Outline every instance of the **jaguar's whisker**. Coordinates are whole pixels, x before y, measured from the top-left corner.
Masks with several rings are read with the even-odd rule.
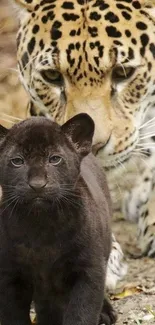
[[[155,117],[153,117],[153,118],[146,122],[140,126],[139,130],[145,127],[153,121],[155,120]]]

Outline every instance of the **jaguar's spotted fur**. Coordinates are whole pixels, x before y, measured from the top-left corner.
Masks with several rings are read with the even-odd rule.
[[[21,79],[32,100],[30,107],[32,115],[43,114],[53,117],[60,124],[78,112],[86,112],[94,119],[96,126],[93,149],[95,154],[101,159],[104,166],[111,176],[112,172],[119,173],[120,169],[118,165],[128,160],[130,164],[133,151],[138,155],[137,159],[139,168],[138,179],[133,179],[131,192],[124,204],[124,210],[127,217],[131,219],[132,215],[140,220],[139,227],[142,238],[148,233],[149,237],[141,251],[148,253],[155,251],[154,234],[147,222],[148,218],[148,203],[153,186],[148,191],[147,199],[143,203],[141,189],[145,181],[145,176],[146,169],[141,160],[141,152],[146,160],[153,161],[155,155],[143,148],[141,131],[146,129],[141,127],[150,112],[154,114],[155,92],[155,0],[143,0],[139,1],[123,0],[15,0],[21,7],[20,16],[21,26],[17,37],[18,53],[18,61]],[[152,184],[152,167],[148,166]],[[145,224],[143,216],[145,212]],[[148,138],[147,142],[153,141]],[[148,137],[152,134],[148,132]],[[151,215],[151,220],[155,217]]]

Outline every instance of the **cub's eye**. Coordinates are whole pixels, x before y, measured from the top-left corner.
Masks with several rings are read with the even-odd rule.
[[[62,86],[63,84],[63,77],[61,73],[60,72],[56,70],[49,69],[47,70],[42,70],[41,73],[42,78],[49,83],[56,84],[54,85]]]
[[[53,165],[55,166],[61,163],[62,161],[62,157],[61,157],[57,155],[52,155],[54,156],[49,157],[49,162]]]
[[[131,77],[134,73],[136,69],[137,68],[131,67],[124,67],[118,66],[120,67],[116,67],[113,69],[112,76],[112,80],[116,83],[122,82],[125,81]]]
[[[16,157],[12,159],[11,160],[11,164],[15,167],[21,167],[24,163],[24,159],[20,157]]]

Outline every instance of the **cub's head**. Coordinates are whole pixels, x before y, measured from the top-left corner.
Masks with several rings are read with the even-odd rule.
[[[103,158],[103,164],[107,166],[117,165],[118,161],[124,161],[129,157],[138,140],[140,127],[147,112],[155,103],[155,0],[143,0],[139,1],[125,0],[93,0],[89,1],[81,0],[14,0],[21,9],[19,14],[20,20],[20,28],[17,39],[18,49],[18,61],[22,82],[29,93],[34,104],[40,111],[52,117],[61,124],[68,119],[80,112],[87,112],[93,119],[96,126],[93,142],[95,154]]]
[[[82,158],[88,154],[91,150],[92,139],[94,131],[94,124],[91,118],[86,114],[79,114],[68,121],[61,127],[54,122],[44,117],[30,118],[14,126],[8,130],[1,126],[0,129],[0,184],[2,188],[2,201],[7,206],[16,204],[15,202],[19,204],[24,202],[28,204],[44,202],[44,204],[53,203],[66,198],[72,194],[76,182],[80,171],[80,165]]]

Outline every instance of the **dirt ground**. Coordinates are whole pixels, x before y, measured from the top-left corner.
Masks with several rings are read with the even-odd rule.
[[[136,238],[136,227],[126,221],[115,219],[113,222],[113,230],[124,251],[127,258],[128,267],[128,273],[124,281],[119,284],[118,293],[121,293],[126,287],[126,295],[132,292],[132,295],[121,299],[116,299],[116,291],[113,296],[113,304],[118,313],[118,320],[117,325],[121,325],[126,324],[130,325],[135,324],[139,325],[141,324],[145,325],[155,324],[155,317],[153,314],[155,311],[155,261],[148,258],[134,259],[129,256],[129,252],[137,253]],[[9,127],[16,121],[11,117],[22,118],[26,117],[26,110],[28,99],[24,90],[19,81],[16,63],[16,55],[15,36],[17,28],[17,20],[13,16],[7,0],[0,0],[0,123]]]
[[[126,221],[122,220],[114,220],[113,223],[113,230],[126,256],[127,261],[128,265],[128,271],[127,275],[123,281],[119,285],[117,292],[121,294],[126,287],[126,294],[131,292],[132,295],[118,300],[113,300],[112,302],[118,314],[118,318],[117,325],[127,324],[129,325],[135,324],[139,325],[141,324],[146,325],[155,324],[155,260],[147,258],[148,257],[135,259],[131,258],[131,254],[139,254],[139,251],[137,250],[136,233],[136,226]],[[114,295],[116,295],[116,291]]]

